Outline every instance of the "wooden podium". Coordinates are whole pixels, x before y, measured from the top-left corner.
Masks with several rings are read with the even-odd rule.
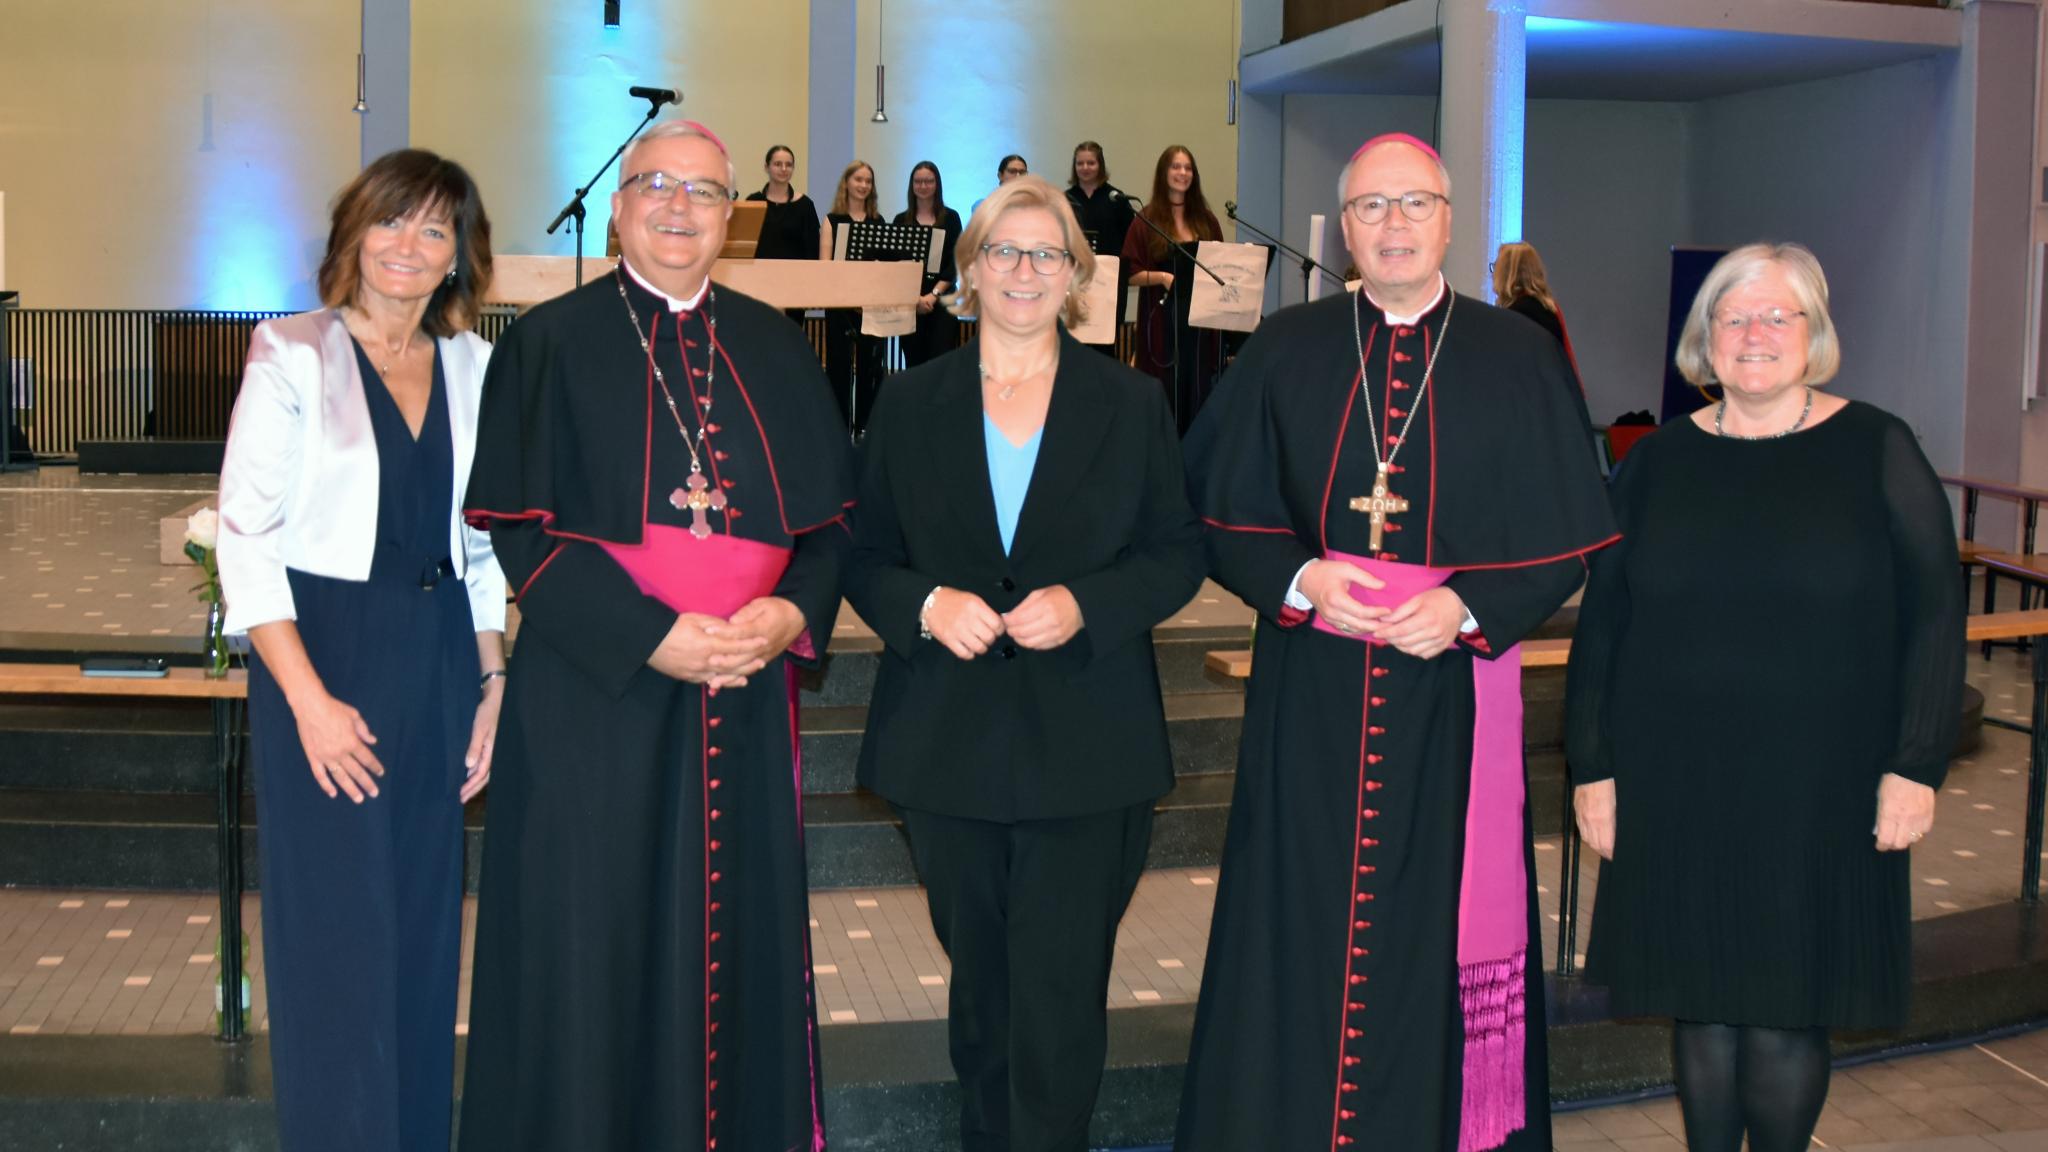
[[[855,308],[870,306],[914,306],[920,293],[922,266],[914,262],[863,262],[721,258],[712,268],[712,280],[780,309]],[[500,256],[494,260],[494,276],[487,302],[527,307],[570,291],[574,286],[574,257]],[[586,279],[611,274],[615,261],[585,258]]]

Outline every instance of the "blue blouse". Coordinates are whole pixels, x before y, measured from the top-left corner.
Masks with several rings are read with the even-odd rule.
[[[984,430],[991,485],[1002,543],[1006,554],[1010,551],[1021,511],[1035,466],[1043,435],[1043,425],[1021,446],[1013,445],[1003,434],[993,420],[984,413]]]

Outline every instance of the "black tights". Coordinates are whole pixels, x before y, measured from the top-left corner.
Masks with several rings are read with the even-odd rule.
[[[1688,1145],[1692,1152],[1740,1152],[1746,1129],[1751,1152],[1800,1152],[1808,1147],[1828,1091],[1830,1072],[1828,1033],[1825,1028],[1787,1030],[1680,1021],[1674,1026],[1673,1059]]]

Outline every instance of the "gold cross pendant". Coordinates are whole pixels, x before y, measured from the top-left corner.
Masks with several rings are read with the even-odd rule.
[[[1352,498],[1347,504],[1351,510],[1368,514],[1371,527],[1369,549],[1375,553],[1381,550],[1383,531],[1390,515],[1408,512],[1410,505],[1408,500],[1391,495],[1389,488],[1389,464],[1380,462],[1376,472],[1371,496]]]
[[[689,530],[695,538],[704,539],[711,535],[711,528],[706,518],[706,510],[723,511],[728,501],[723,491],[711,488],[706,478],[699,472],[693,472],[689,477],[685,487],[673,490],[669,498],[671,505],[677,509],[690,511],[692,520]]]

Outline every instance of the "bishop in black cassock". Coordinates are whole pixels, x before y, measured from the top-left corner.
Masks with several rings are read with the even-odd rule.
[[[1176,1145],[1181,1152],[1357,1147],[1422,1152],[1549,1148],[1542,979],[1520,750],[1516,644],[1560,606],[1583,578],[1582,556],[1614,535],[1570,373],[1554,342],[1518,317],[1451,291],[1438,272],[1449,233],[1448,182],[1428,146],[1405,139],[1369,143],[1350,164],[1345,232],[1366,289],[1285,310],[1265,320],[1203,412],[1187,443],[1191,489],[1206,524],[1214,577],[1260,611],[1233,801]],[[1390,586],[1375,591],[1337,563],[1376,575]]]
[[[836,617],[852,477],[849,445],[818,364],[802,335],[778,310],[708,282],[728,208],[695,200],[731,177],[720,146],[701,127],[659,126],[627,153],[614,206],[625,256],[619,270],[529,312],[508,330],[487,377],[468,515],[490,531],[521,611],[487,821],[461,1136],[466,1151],[616,1149],[769,1152],[823,1149],[791,662],[822,657]]]

